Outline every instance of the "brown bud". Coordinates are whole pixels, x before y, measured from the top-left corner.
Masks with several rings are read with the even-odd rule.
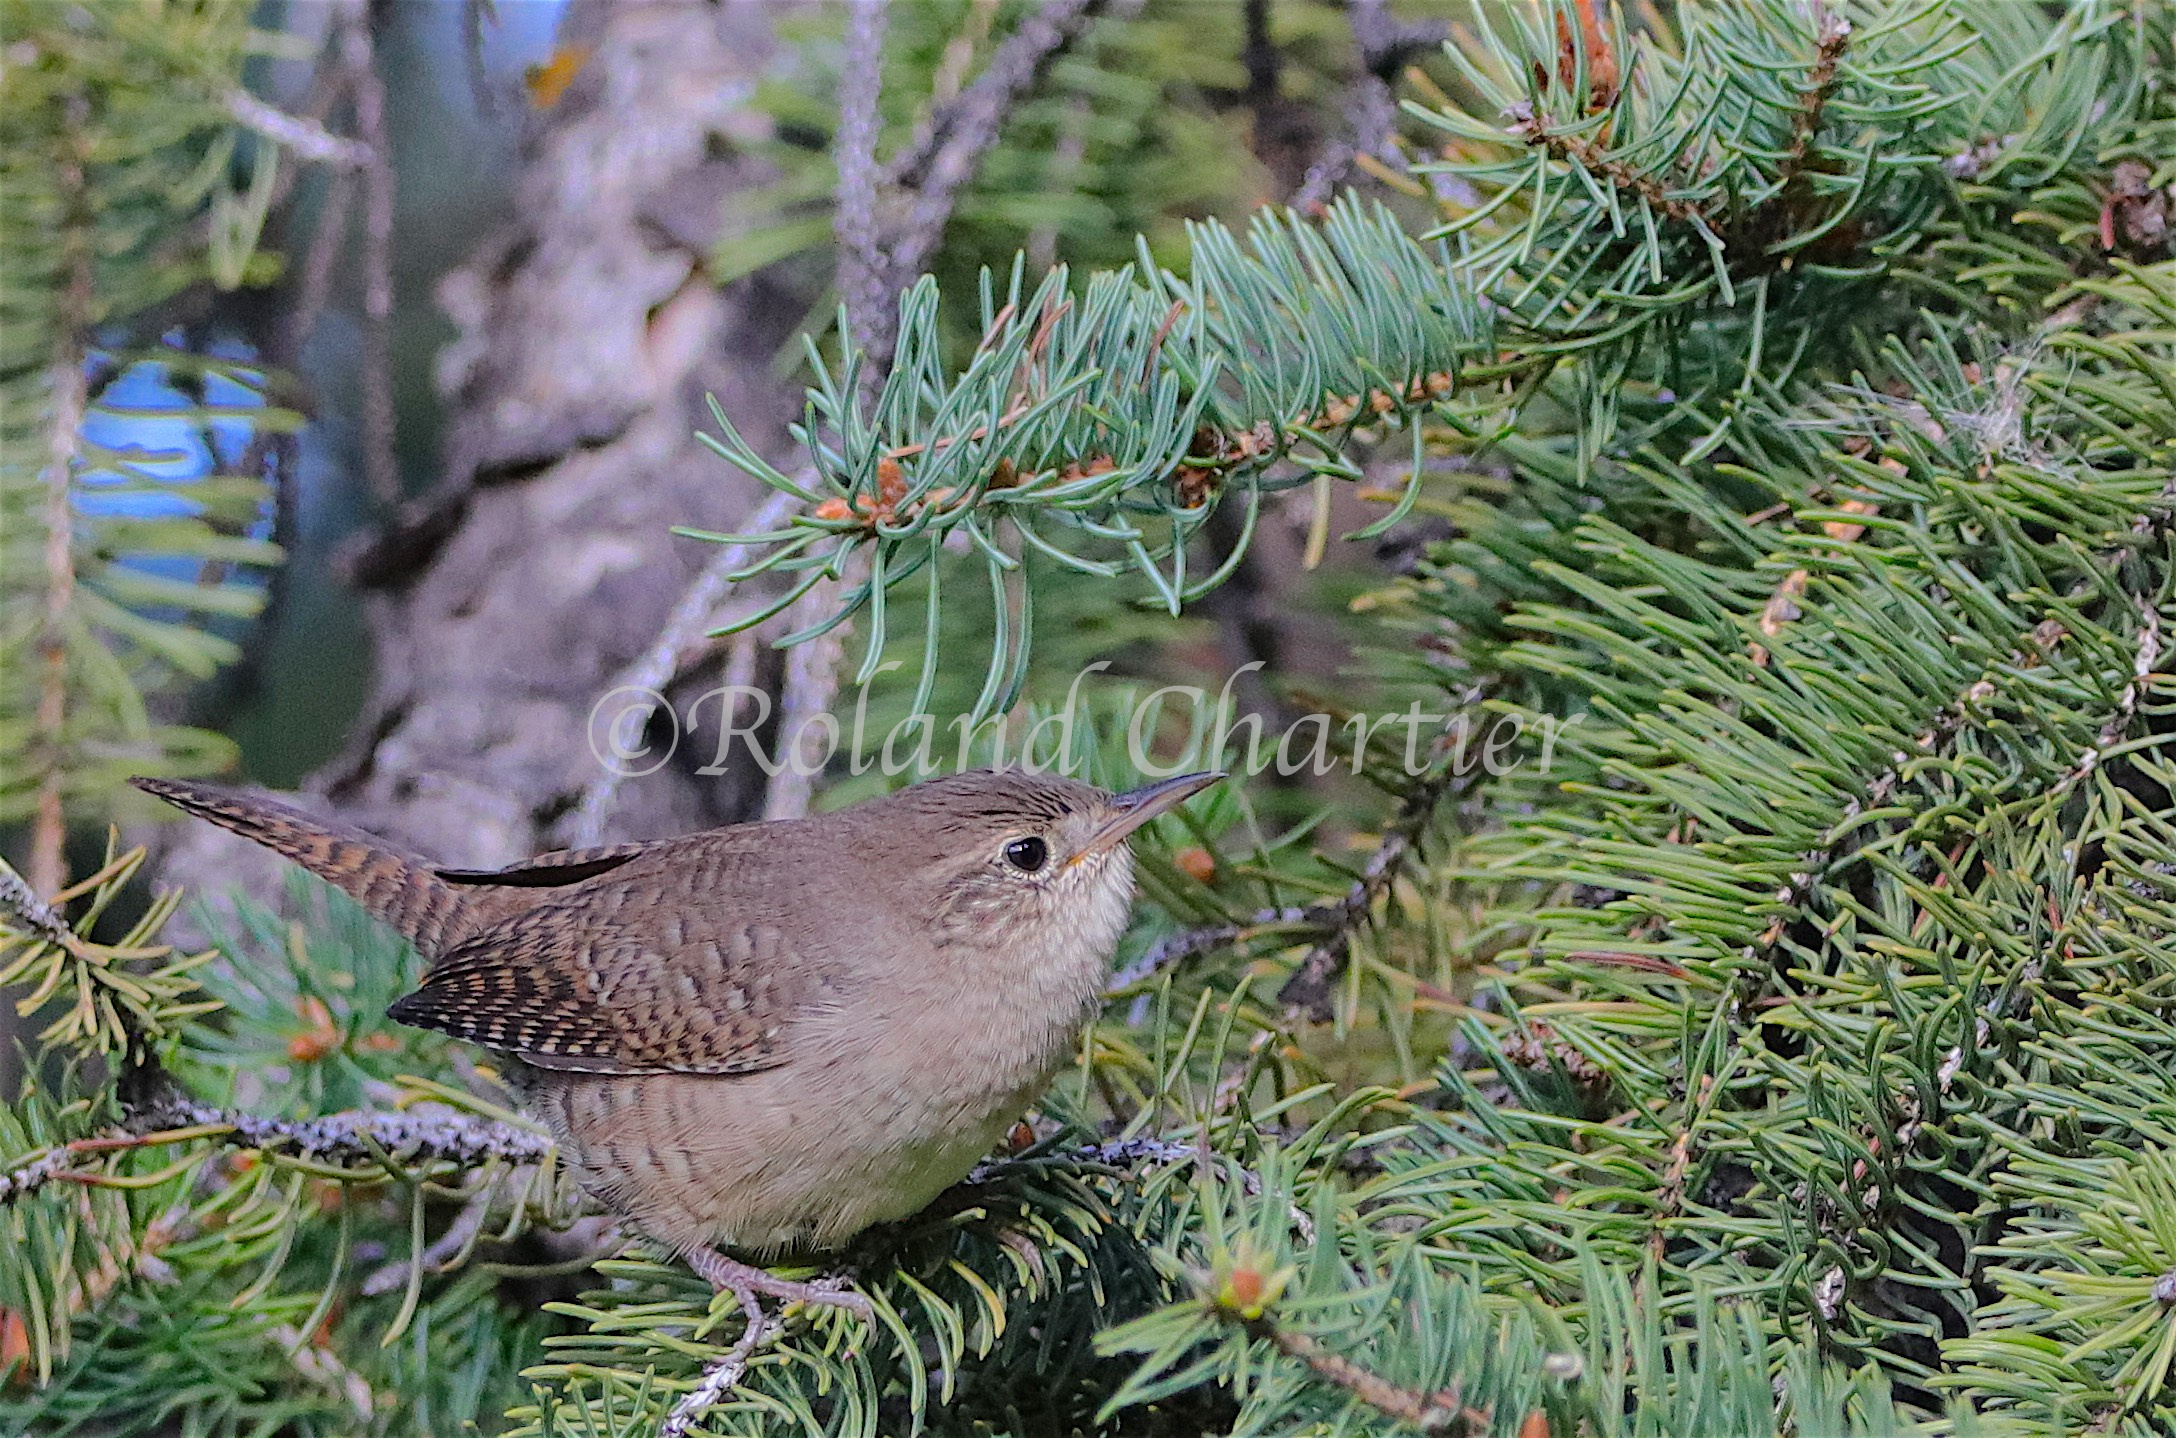
[[[557,105],[592,54],[592,47],[585,45],[559,45],[553,49],[545,62],[527,66],[521,79],[530,103],[537,111],[548,111]]]
[[[882,506],[889,507],[897,504],[904,495],[907,487],[899,464],[894,458],[879,458],[877,469],[879,499]]]
[[[1174,862],[1177,868],[1195,881],[1205,885],[1213,883],[1217,874],[1217,864],[1214,855],[1206,848],[1199,846],[1189,846],[1178,851],[1174,856]]]
[[[340,1034],[327,1007],[321,999],[311,996],[303,999],[297,1005],[298,1014],[309,1027],[307,1031],[291,1036],[287,1046],[288,1057],[294,1062],[307,1063],[319,1061],[339,1046]]]
[[[0,1309],[0,1382],[9,1388],[27,1388],[31,1381],[31,1350],[28,1328],[23,1316],[13,1308]]]
[[[1225,1306],[1246,1313],[1260,1313],[1266,1280],[1259,1270],[1251,1267],[1235,1267],[1228,1275],[1219,1300]]]
[[[811,511],[813,518],[826,521],[844,521],[852,516],[853,511],[845,499],[833,496],[822,501]]]
[[[1217,492],[1220,482],[1220,475],[1214,470],[1182,465],[1174,474],[1175,495],[1182,507],[1189,509],[1201,508]]]

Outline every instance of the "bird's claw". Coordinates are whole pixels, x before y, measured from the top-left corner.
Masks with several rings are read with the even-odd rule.
[[[713,1249],[697,1249],[686,1256],[692,1269],[721,1292],[733,1292],[744,1307],[752,1307],[757,1294],[782,1302],[842,1307],[862,1318],[869,1318],[873,1311],[868,1298],[842,1277],[832,1276],[807,1281],[785,1280],[761,1268],[731,1259]]]

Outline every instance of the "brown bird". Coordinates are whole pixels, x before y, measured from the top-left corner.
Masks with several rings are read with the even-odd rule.
[[[499,871],[448,870],[352,828],[259,797],[193,783],[139,777],[136,786],[281,853],[349,894],[416,945],[431,964],[420,988],[393,1003],[390,1016],[504,1052],[523,1100],[546,1122],[595,1198],[677,1253],[721,1290],[865,1306],[835,1283],[793,1284],[718,1251],[831,1250],[871,1225],[908,1217],[967,1174],[1067,1058],[1096,1008],[1133,896],[1129,835],[1222,775],[1190,774],[1119,795],[1054,775],[979,770],[929,781],[832,813],[786,822],[738,825],[655,842],[547,854]]]

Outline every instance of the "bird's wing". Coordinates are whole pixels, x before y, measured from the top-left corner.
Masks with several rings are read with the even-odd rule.
[[[479,887],[496,886],[531,888],[559,887],[574,884],[609,872],[652,849],[652,844],[638,843],[594,848],[559,851],[541,854],[507,867],[494,870],[436,869],[436,877],[450,884]]]
[[[537,1067],[608,1073],[747,1073],[784,1062],[783,1034],[793,1021],[827,998],[821,969],[796,956],[779,926],[741,916],[705,917],[703,905],[652,905],[641,912],[573,900],[540,905],[480,932],[450,950],[415,991],[390,1006],[391,1018],[513,1053]]]

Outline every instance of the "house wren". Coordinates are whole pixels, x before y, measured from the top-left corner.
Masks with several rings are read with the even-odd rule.
[[[591,1193],[723,1289],[861,1306],[833,1285],[789,1284],[717,1250],[832,1249],[871,1225],[908,1217],[967,1174],[1069,1055],[1102,992],[1133,894],[1129,834],[1221,776],[1195,773],[1118,795],[1056,776],[978,770],[933,780],[832,813],[792,821],[738,825],[656,842],[550,853],[499,871],[444,870],[381,840],[266,799],[191,783],[139,777],[136,786],[281,853],[341,889],[417,945],[431,965],[419,988],[392,1004],[390,1016],[504,1052],[522,1098],[549,1126]]]

